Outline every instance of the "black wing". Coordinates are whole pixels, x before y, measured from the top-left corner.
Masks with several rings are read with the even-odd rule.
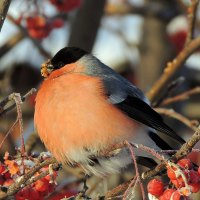
[[[155,111],[148,105],[148,101],[142,91],[132,84],[127,80],[118,74],[110,68],[99,61],[98,59],[90,57],[90,59],[87,59],[88,70],[87,73],[92,76],[96,76],[101,78],[104,84],[104,90],[108,97],[108,101],[119,108],[124,112],[131,118],[148,126],[152,128],[162,132],[168,135],[172,138],[180,142],[181,144],[186,142],[182,138],[177,135],[173,130],[164,123],[160,115]]]
[[[115,105],[124,112],[130,117],[135,120],[144,124],[150,127],[166,134],[172,138],[177,140],[182,144],[186,142],[180,137],[168,126],[164,123],[162,117],[147,104],[143,101],[136,97],[128,96],[127,97],[124,101],[123,101]]]

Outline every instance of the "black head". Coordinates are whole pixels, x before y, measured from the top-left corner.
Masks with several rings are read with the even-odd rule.
[[[54,69],[58,69],[66,65],[66,64],[70,64],[75,62],[77,61],[83,56],[89,53],[77,47],[66,47],[62,49],[56,53],[54,57],[50,60],[51,64],[52,65]]]

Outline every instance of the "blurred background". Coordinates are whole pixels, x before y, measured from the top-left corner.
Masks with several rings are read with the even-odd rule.
[[[2,99],[13,92],[19,92],[22,96],[33,87],[37,88],[42,80],[40,73],[40,65],[46,60],[52,57],[57,51],[66,46],[77,46],[91,52],[103,62],[118,72],[140,88],[146,93],[152,86],[162,73],[165,66],[171,60],[183,49],[188,29],[187,17],[186,13],[190,0],[98,0],[13,0],[10,5],[7,17],[5,21],[1,32],[0,49],[0,96]],[[199,85],[200,81],[200,52],[197,52],[190,57],[173,79],[182,76],[186,79],[173,93],[174,95],[190,89]],[[34,102],[35,94],[27,99],[23,105],[24,135],[26,141],[32,137],[37,141],[30,149],[35,148],[37,152],[45,151],[43,146],[34,135],[33,115],[34,111]],[[175,103],[169,106],[190,119],[200,120],[200,116],[199,95],[194,95],[187,101]],[[16,126],[12,133],[8,137],[0,150],[1,157],[7,151],[15,155],[15,147],[20,145],[18,126]],[[0,140],[2,140],[5,134],[16,118],[16,111],[14,110],[1,117],[0,122]],[[173,119],[166,119],[170,125],[182,136],[186,139],[190,137],[193,131],[181,123]],[[195,30],[195,36],[199,35],[200,29],[200,9],[198,9],[197,20]]]

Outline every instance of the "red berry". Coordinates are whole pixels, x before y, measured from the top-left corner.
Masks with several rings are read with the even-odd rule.
[[[166,189],[162,195],[162,196],[159,197],[159,200],[180,200],[180,195],[178,191],[173,189]]]
[[[37,39],[42,39],[48,36],[51,30],[51,27],[48,21],[45,17],[40,15],[35,15],[37,16],[30,16],[26,18],[26,22],[28,30],[30,36]]]
[[[50,31],[49,30],[41,29],[36,30],[38,29],[28,29],[29,34],[32,38],[41,39],[45,38],[49,35]]]
[[[5,180],[4,184],[3,185],[3,186],[8,187],[14,183],[13,179],[9,179]]]
[[[48,175],[44,177],[47,181],[51,181],[51,176],[49,175]],[[53,177],[52,177],[54,181],[55,177],[56,179],[57,174],[58,173],[54,171],[53,173]]]
[[[42,199],[40,197],[40,193],[36,190],[34,188],[30,188],[29,195],[29,197],[30,195],[29,200],[37,200]]]
[[[181,196],[179,192],[176,190],[173,194],[172,200],[180,200]]]
[[[162,194],[164,189],[164,185],[162,181],[158,179],[153,179],[148,183],[147,188],[148,192],[153,195],[157,197],[161,195]]]
[[[28,16],[26,19],[27,28],[45,28],[47,24],[47,21],[45,17],[40,15],[36,15],[34,16]]]
[[[192,164],[190,160],[190,159],[185,158],[180,160],[179,160],[177,164],[182,168],[185,169],[191,169],[192,168]]]
[[[16,193],[15,198],[15,200],[22,200],[29,199],[30,196],[29,191],[30,193],[30,188],[28,187],[26,187],[20,190],[20,191]]]
[[[49,184],[48,192],[51,193],[55,190],[55,184]]]
[[[189,179],[191,183],[196,183],[200,182],[200,177],[198,172],[194,170],[190,170],[189,173]]]
[[[175,180],[176,179],[176,175],[174,170],[172,168],[168,168],[167,170],[167,174],[168,176],[171,180]]]
[[[51,176],[49,175],[48,175],[44,177],[47,181],[50,181],[51,180]]]
[[[45,178],[41,178],[43,179],[38,180],[35,182],[35,186],[34,186],[37,191],[42,192],[47,191],[49,187],[49,183]]]
[[[0,164],[0,174],[2,174],[6,169],[4,165],[2,164]]]
[[[6,179],[10,179],[11,178],[11,174],[8,172],[7,171],[4,175],[5,180]]]
[[[190,183],[189,185],[191,189],[192,193],[197,193],[200,189],[200,183]]]
[[[60,28],[64,26],[64,21],[62,20],[64,19],[59,18],[55,19],[52,23],[52,27],[55,28]]]
[[[181,188],[185,186],[185,184],[182,178],[183,177],[179,177],[179,178],[172,180],[171,181],[176,188]]]
[[[175,48],[175,49],[177,52],[178,53],[183,49],[184,45],[187,35],[187,31],[183,30],[182,30],[178,32],[170,35],[169,38],[170,41]]]

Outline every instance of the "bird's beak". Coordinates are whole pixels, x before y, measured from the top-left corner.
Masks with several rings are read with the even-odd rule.
[[[45,78],[47,78],[53,70],[54,68],[50,61],[51,60],[47,60],[46,62],[41,65],[41,75]]]

